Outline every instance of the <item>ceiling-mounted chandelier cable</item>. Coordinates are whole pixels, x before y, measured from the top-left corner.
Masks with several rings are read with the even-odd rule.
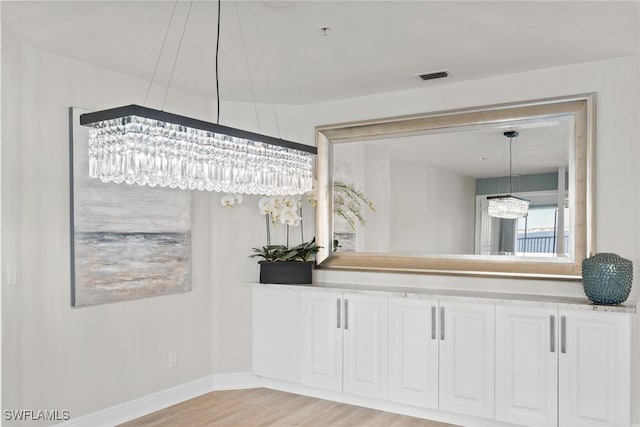
[[[238,6],[238,2],[234,2],[241,38],[242,49],[250,85],[250,89],[258,128],[258,131],[262,131],[262,128],[259,116],[255,94],[254,85],[250,68],[246,49],[246,45],[245,36],[241,19]]]
[[[273,100],[273,96],[272,91],[269,75],[267,63],[265,59],[263,46],[259,23],[255,20],[254,6],[252,2],[250,6],[251,8],[252,16],[254,24],[255,24],[258,37],[258,41],[261,55],[261,57],[264,68],[267,85],[268,92],[273,113],[278,137],[280,138],[281,136],[278,118],[276,113],[275,104]]]
[[[174,73],[178,60],[181,51],[185,33],[186,33],[186,29],[188,24],[193,4],[193,0],[191,0],[189,6],[186,18],[183,26],[179,43],[177,51],[174,60],[167,86],[163,100],[161,110],[164,110],[166,100],[171,84]]]
[[[216,48],[216,70],[217,122],[213,123],[133,104],[80,115],[80,124],[92,127],[89,131],[89,175],[105,182],[123,183],[196,190],[205,190],[248,194],[281,195],[302,194],[311,190],[313,180],[312,171],[312,157],[318,150],[314,147],[218,124],[220,113],[219,80],[217,71],[220,35],[220,0],[218,0],[218,30]],[[190,4],[162,105],[164,107],[183,41],[194,0]]]
[[[487,196],[488,204],[488,214],[492,217],[507,219],[515,219],[528,216],[529,207],[530,201],[512,195],[512,147],[513,139],[519,136],[518,131],[507,131],[502,134],[509,139],[509,187],[508,194],[504,195],[492,196]]]
[[[164,50],[168,35],[172,26],[178,4],[178,0],[175,0],[171,16],[165,32],[163,40],[159,51],[151,78],[148,87],[146,95],[144,101],[143,105],[147,105],[148,100],[157,71],[158,70],[161,57]]]
[[[221,25],[221,0],[218,0],[217,5],[217,34],[216,38],[215,61],[215,70],[216,90],[217,114],[216,123],[219,124],[220,116],[220,101],[219,78],[219,69],[218,65],[219,55],[220,31]]]
[[[510,194],[513,192],[512,187],[512,148],[513,138],[518,136],[519,134],[515,131],[510,131],[508,135],[506,131],[505,136],[509,137],[509,188],[508,193]]]

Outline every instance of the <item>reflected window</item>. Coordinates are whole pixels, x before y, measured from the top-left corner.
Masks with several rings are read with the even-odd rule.
[[[569,228],[567,224],[564,228],[564,233],[560,237],[558,231],[558,209],[554,206],[548,207],[538,207],[530,209],[528,216],[517,220],[516,235],[516,252],[522,254],[536,254],[540,255],[556,253],[560,239],[564,239],[565,254],[569,243]],[[565,209],[565,217],[568,217],[568,209]]]

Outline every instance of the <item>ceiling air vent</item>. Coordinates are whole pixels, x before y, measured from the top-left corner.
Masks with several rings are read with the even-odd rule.
[[[448,77],[448,73],[447,70],[442,70],[444,71],[439,71],[421,74],[417,74],[418,77],[424,81]]]

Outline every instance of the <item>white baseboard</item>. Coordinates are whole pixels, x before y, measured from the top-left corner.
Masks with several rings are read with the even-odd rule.
[[[57,427],[109,427],[126,422],[215,390],[241,389],[258,387],[262,385],[259,379],[250,373],[238,373],[220,374],[208,376],[174,387],[92,413],[71,419],[55,426]]]
[[[338,392],[316,389],[297,384],[277,380],[263,379],[262,387],[297,394],[353,405],[425,419],[463,426],[486,427],[512,427],[514,425],[493,420],[464,415],[437,410],[432,410],[396,403],[389,401],[351,395],[342,392]]]
[[[246,389],[262,387],[262,380],[258,377],[248,372],[245,373],[242,372],[236,373],[218,374],[212,375],[212,390],[229,390]]]

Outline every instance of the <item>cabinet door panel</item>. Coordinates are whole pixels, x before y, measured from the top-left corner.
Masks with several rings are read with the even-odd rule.
[[[346,322],[344,329],[344,373],[343,388],[345,392],[383,399],[387,397],[388,372],[388,297],[369,296],[353,294],[344,294]]]
[[[471,304],[440,301],[440,307],[444,320],[444,332],[440,341],[440,380],[439,407],[444,410],[489,418],[494,417],[494,305],[478,303]]]
[[[513,306],[503,306],[497,305],[496,313],[496,420],[519,424],[542,426],[557,426],[557,405],[558,341],[558,310]]]
[[[255,288],[253,290],[253,370],[256,375],[286,381],[301,382],[302,370],[303,350],[302,346],[303,328],[302,299],[299,291],[290,289],[275,289],[271,287]]]
[[[437,409],[438,401],[438,337],[436,325],[438,302],[434,300],[403,298],[389,298],[389,398],[396,402]]]
[[[561,426],[630,426],[630,376],[631,372],[630,345],[630,316],[625,314],[611,313],[568,311],[561,310],[560,315],[564,318],[565,344],[561,349],[559,364],[559,417]]]
[[[304,291],[304,310],[305,320],[304,345],[305,361],[303,371],[303,384],[326,389],[342,391],[342,315],[339,311],[342,303],[341,293],[323,292],[314,292]]]

